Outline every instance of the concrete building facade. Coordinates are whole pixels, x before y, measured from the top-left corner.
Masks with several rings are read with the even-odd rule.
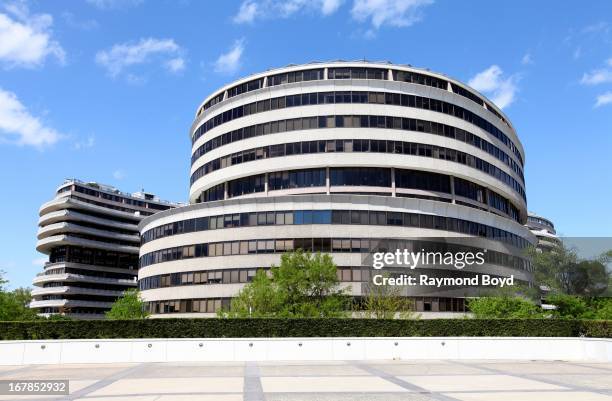
[[[54,199],[42,205],[39,211],[39,224],[37,250],[49,256],[49,260],[44,265],[44,270],[34,278],[33,283],[36,288],[32,291],[33,300],[30,305],[42,315],[59,314],[76,318],[95,319],[104,317],[104,312],[109,310],[113,302],[127,289],[137,287],[138,256],[140,242],[138,224],[143,218],[178,205],[163,201],[152,194],[142,192],[131,194],[123,193],[112,187],[92,182],[84,182],[74,179],[68,179],[58,188]]]
[[[372,251],[400,249],[438,249],[441,243],[449,250],[487,249],[486,265],[462,270],[445,266],[422,268],[423,272],[469,277],[485,273],[531,283],[531,268],[522,251],[536,240],[526,227],[527,209],[524,175],[525,152],[510,121],[495,105],[469,87],[447,76],[407,66],[365,62],[332,62],[293,66],[269,71],[236,81],[211,94],[198,108],[190,133],[192,148],[189,206],[168,210],[144,219],[139,225],[141,236],[139,286],[153,316],[206,316],[229,306],[230,300],[259,270],[278,263],[282,252],[299,248],[330,253],[338,266],[338,277],[356,299],[364,295],[373,274],[367,260]],[[405,295],[414,299],[416,311],[465,312],[465,297],[477,295],[472,288],[456,287],[432,289],[404,288]]]
[[[529,229],[537,238],[537,244],[536,248],[541,251],[550,251],[561,244],[561,240],[557,235],[555,227],[551,220],[543,217],[531,212],[529,212],[526,225]]]

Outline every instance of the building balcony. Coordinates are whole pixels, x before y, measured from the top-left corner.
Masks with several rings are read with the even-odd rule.
[[[61,274],[53,274],[34,277],[33,284],[40,287],[43,283],[58,282],[85,282],[118,285],[123,285],[129,287],[137,287],[137,280],[135,276],[134,279],[123,279],[103,277],[97,277],[71,273],[65,273]]]
[[[131,246],[110,243],[108,242],[86,239],[77,237],[66,234],[61,234],[59,235],[55,235],[38,240],[36,248],[39,252],[47,254],[51,251],[51,249],[58,246],[69,245],[79,246],[89,248],[100,249],[115,252],[138,254],[139,250],[139,245]]]
[[[137,244],[139,243],[140,239],[139,235],[135,233],[133,234],[122,234],[106,230],[87,227],[78,224],[67,222],[57,222],[59,223],[50,224],[39,228],[37,236],[39,240],[55,235],[64,234],[71,235],[69,234],[77,233],[117,240],[133,242]],[[101,241],[105,241],[102,238]]]

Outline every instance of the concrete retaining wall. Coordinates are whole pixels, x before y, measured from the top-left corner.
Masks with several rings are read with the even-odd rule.
[[[12,341],[0,341],[0,365],[145,362],[288,360],[368,360],[479,359],[603,361],[612,362],[612,340],[591,338],[442,337],[378,338],[361,338],[265,338],[243,339],[130,339],[84,340]]]

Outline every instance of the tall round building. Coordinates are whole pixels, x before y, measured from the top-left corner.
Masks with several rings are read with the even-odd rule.
[[[531,283],[530,263],[525,259],[524,248],[536,240],[525,226],[527,211],[524,175],[525,152],[510,121],[496,106],[471,88],[444,75],[408,66],[365,62],[332,62],[290,66],[254,75],[232,83],[213,93],[199,106],[189,135],[192,141],[189,206],[164,211],[144,219],[139,225],[141,236],[139,286],[153,316],[206,316],[229,306],[230,300],[257,272],[279,262],[281,253],[298,248],[330,253],[338,267],[338,277],[355,298],[362,297],[372,277],[369,253],[380,250],[436,248],[438,242],[451,250],[464,250],[470,247],[459,240],[472,239],[487,250],[485,265],[461,269],[445,266],[427,266],[426,272],[466,277],[485,274]],[[465,312],[465,298],[478,295],[479,288],[468,286],[432,288],[418,287],[402,288],[419,312]]]

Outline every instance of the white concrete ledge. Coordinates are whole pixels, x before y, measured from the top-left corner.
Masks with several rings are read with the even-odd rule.
[[[280,338],[226,339],[144,339],[0,341],[0,365],[11,365],[89,363],[169,362],[204,361],[253,361],[328,360],[412,360],[445,359],[462,360],[479,359],[596,361],[612,362],[612,339],[584,338],[502,337],[406,337],[348,338]]]

